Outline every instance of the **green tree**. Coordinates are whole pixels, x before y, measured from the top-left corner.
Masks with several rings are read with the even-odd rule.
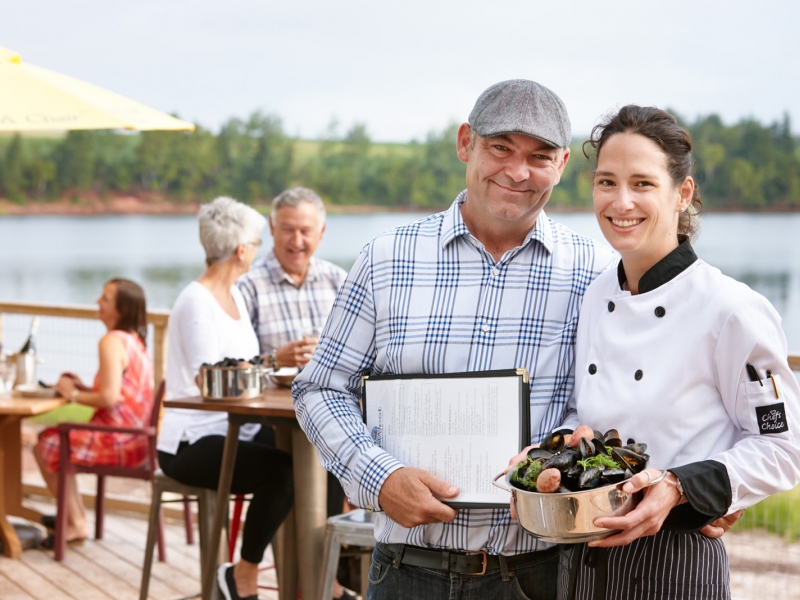
[[[22,193],[24,184],[24,159],[21,139],[19,135],[15,135],[12,139],[6,150],[0,169],[0,187],[5,195],[10,199],[17,201],[21,201],[23,197]]]

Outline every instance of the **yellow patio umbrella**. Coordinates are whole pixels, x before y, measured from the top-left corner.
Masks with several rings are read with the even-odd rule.
[[[108,129],[193,131],[194,125],[151,108],[104,89],[40,67],[24,63],[17,53],[0,47],[0,131],[26,132],[34,131]]]

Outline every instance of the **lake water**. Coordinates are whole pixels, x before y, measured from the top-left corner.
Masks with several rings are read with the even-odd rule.
[[[197,220],[193,217],[122,216],[74,217],[33,217],[0,217],[0,299],[73,304],[93,304],[104,282],[115,276],[131,278],[142,284],[146,291],[150,308],[169,308],[182,288],[202,272],[204,256],[198,240]],[[767,297],[782,316],[790,350],[800,351],[800,214],[761,215],[747,214],[712,214],[704,217],[701,233],[695,245],[698,255],[730,276],[744,282]],[[424,215],[390,213],[371,215],[329,215],[326,235],[317,255],[349,269],[363,245],[376,234]],[[603,239],[593,214],[560,214],[553,217],[582,234]],[[269,232],[265,230],[262,254],[272,245]]]

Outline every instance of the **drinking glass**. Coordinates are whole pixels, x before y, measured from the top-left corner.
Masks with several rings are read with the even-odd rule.
[[[0,395],[7,397],[11,396],[16,376],[16,362],[10,357],[3,357],[0,360]]]

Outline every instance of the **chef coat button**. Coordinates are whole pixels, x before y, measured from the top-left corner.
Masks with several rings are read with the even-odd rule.
[[[666,312],[664,308],[660,306],[658,306],[654,311],[655,315],[660,318],[664,316]]]
[[[635,380],[638,381],[642,379],[643,375],[643,374],[642,370],[637,370],[635,373]]]
[[[608,310],[609,312],[613,312],[615,309],[615,305],[613,301],[609,301],[608,304]]]
[[[588,368],[588,372],[592,375],[593,375],[597,372],[597,368],[595,364],[590,364]]]

